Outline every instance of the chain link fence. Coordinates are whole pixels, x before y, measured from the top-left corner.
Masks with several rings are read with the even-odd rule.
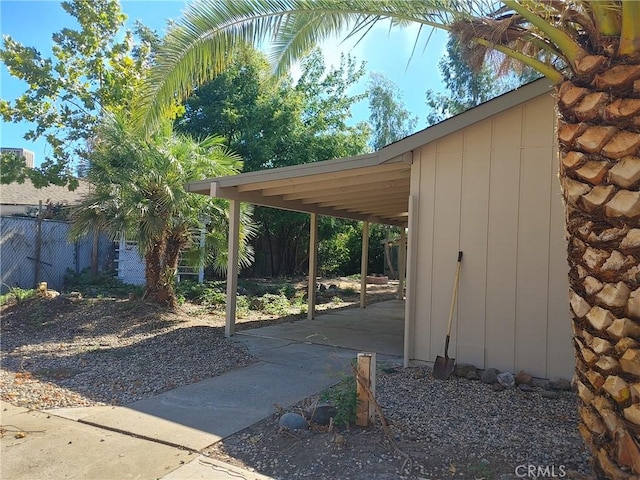
[[[49,288],[61,291],[64,287],[64,276],[68,269],[78,273],[87,268],[91,268],[93,241],[90,235],[75,242],[70,242],[68,236],[70,225],[65,222],[25,217],[0,217],[0,274],[1,278],[0,293],[6,293],[11,287],[32,288],[40,282],[47,282]],[[113,270],[114,244],[102,235],[98,240],[98,267],[100,271]]]

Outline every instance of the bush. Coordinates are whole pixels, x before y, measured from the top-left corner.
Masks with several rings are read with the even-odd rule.
[[[291,307],[290,303],[286,296],[282,295],[266,294],[262,296],[262,312],[272,315],[287,315]]]
[[[144,287],[135,285],[127,284],[118,279],[113,273],[101,273],[94,277],[91,272],[91,268],[87,268],[78,273],[68,268],[64,276],[64,287],[65,291],[79,291],[85,296],[126,296],[132,293],[139,297],[144,293]]]
[[[12,287],[6,294],[0,295],[0,305],[11,304],[15,303],[19,304],[30,298],[36,296],[38,290],[32,289],[24,289],[17,287]]]
[[[176,294],[193,303],[211,306],[218,306],[226,304],[226,295],[224,286],[224,282],[208,282],[200,283],[190,280],[184,280],[186,281],[179,282],[176,287]]]

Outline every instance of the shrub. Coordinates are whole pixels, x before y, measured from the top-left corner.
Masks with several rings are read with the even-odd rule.
[[[323,402],[327,402],[336,407],[336,415],[334,419],[334,423],[339,426],[346,426],[354,423],[356,419],[357,405],[357,390],[355,377],[346,374],[339,383],[333,387],[323,392],[320,397]]]
[[[36,296],[38,290],[32,289],[23,289],[19,287],[12,287],[8,292],[0,296],[0,305],[2,305],[14,303],[19,304],[30,298]]]
[[[272,315],[288,315],[291,305],[287,297],[281,294],[277,295],[271,294],[266,294],[262,296],[263,303],[262,312]]]
[[[143,295],[144,289],[142,286],[127,284],[118,279],[112,272],[103,272],[94,277],[91,272],[91,268],[87,268],[78,273],[68,268],[64,276],[64,289],[67,291],[78,291],[87,296],[101,297],[108,296],[126,296],[132,293],[139,297]]]

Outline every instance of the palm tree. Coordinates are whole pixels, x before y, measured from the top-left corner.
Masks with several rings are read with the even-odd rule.
[[[202,228],[216,232],[228,232],[228,209],[225,202],[187,193],[183,185],[189,181],[238,173],[242,164],[238,156],[229,152],[220,137],[209,137],[199,142],[185,135],[173,134],[170,128],[165,128],[148,140],[134,134],[124,117],[107,116],[98,132],[87,173],[88,179],[93,182],[96,189],[72,210],[72,235],[80,236],[97,229],[116,239],[122,235],[137,242],[138,249],[145,259],[146,298],[173,308],[177,306],[174,283],[181,252],[194,246],[192,241]],[[245,208],[242,214],[240,261],[242,266],[246,266],[252,261],[252,252],[247,242],[253,234],[249,208]],[[226,260],[226,238],[210,233],[207,250],[215,253],[207,259],[219,271],[222,258]]]
[[[565,203],[570,273],[570,304],[573,317],[577,385],[580,399],[580,431],[593,452],[597,476],[610,479],[632,479],[640,475],[640,2],[629,0],[509,0],[495,1],[414,0],[205,0],[192,4],[166,38],[148,82],[140,120],[148,129],[153,127],[168,104],[187,95],[195,85],[221,71],[232,57],[236,47],[244,43],[272,42],[271,59],[281,73],[311,47],[332,36],[365,36],[375,24],[386,20],[399,27],[412,23],[420,25],[420,35],[435,27],[443,29],[458,37],[468,57],[482,61],[488,52],[498,52],[508,59],[536,69],[556,84],[558,136],[560,155],[560,180]]]

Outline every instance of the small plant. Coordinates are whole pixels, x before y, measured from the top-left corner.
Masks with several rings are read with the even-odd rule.
[[[126,284],[119,279],[112,273],[105,272],[101,273],[96,276],[92,275],[91,270],[87,268],[78,273],[68,268],[64,276],[65,291],[77,291],[81,292],[83,296],[92,296],[97,298],[101,298],[113,296],[127,296],[132,293],[137,297],[142,297],[144,289],[141,286]]]
[[[335,296],[331,298],[331,303],[336,304],[340,304],[344,303],[342,299],[343,298],[337,297],[339,296]]]
[[[24,289],[17,287],[12,287],[6,294],[0,295],[0,305],[10,304],[14,303],[16,304],[20,304],[26,300],[33,297],[37,295],[37,290],[33,289]]]
[[[296,294],[296,290],[294,286],[290,283],[287,283],[280,285],[277,292],[289,299],[293,298]]]
[[[336,409],[336,415],[334,419],[334,423],[339,426],[346,426],[354,423],[356,419],[357,405],[357,394],[356,381],[354,377],[346,374],[339,383],[330,389],[324,391],[321,395],[321,401],[331,403]]]
[[[286,296],[282,295],[266,294],[262,296],[263,303],[262,312],[272,315],[287,315],[291,307],[290,303]]]
[[[236,318],[243,318],[247,317],[249,313],[249,309],[250,305],[248,296],[242,295],[238,295],[236,301]]]

